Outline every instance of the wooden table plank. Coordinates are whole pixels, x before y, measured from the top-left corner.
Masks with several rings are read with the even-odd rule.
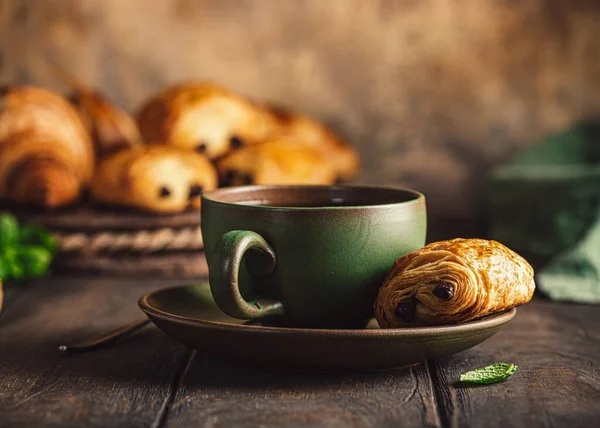
[[[427,366],[423,364],[396,371],[357,375],[332,375],[300,374],[264,371],[255,368],[229,365],[200,354],[196,354],[184,378],[182,384],[167,412],[166,425],[176,427],[199,426],[250,427],[399,427],[405,426],[426,427],[440,426]]]
[[[434,380],[437,385],[436,394],[441,407],[441,419],[444,426],[500,427],[525,426],[589,427],[600,426],[600,308],[596,305],[556,304],[540,299],[520,308],[516,318],[497,335],[485,343],[471,350],[448,359],[430,363]],[[487,386],[467,387],[458,383],[459,373],[497,362],[513,363],[519,366],[517,372],[505,382]]]
[[[114,427],[151,426],[160,422],[180,370],[191,356],[191,352],[167,338],[154,327],[150,327],[128,341],[115,347],[77,355],[64,355],[58,352],[57,346],[93,336],[142,316],[136,304],[138,297],[146,291],[163,286],[170,282],[103,279],[67,279],[41,280],[8,294],[6,301],[5,310],[0,316],[0,426],[83,426]]]
[[[415,426],[597,426],[600,418],[600,312],[597,306],[564,305],[538,300],[521,308],[515,320],[488,342],[457,356],[396,371],[361,375],[314,375],[271,372],[228,364],[202,354],[190,352],[153,328],[116,347],[79,355],[61,355],[55,350],[58,344],[79,340],[125,323],[141,315],[136,306],[137,299],[143,292],[181,281],[158,281],[69,278],[44,280],[8,294],[5,310],[0,317],[0,426],[243,426],[356,426],[360,427]],[[520,366],[518,372],[504,383],[481,387],[466,387],[457,383],[460,372],[500,361],[512,362]]]
[[[184,376],[181,387],[168,409],[166,420],[168,426],[209,425],[244,427],[265,426],[378,426],[473,426],[477,427],[512,426],[598,426],[600,420],[600,312],[597,306],[555,304],[544,300],[537,300],[520,309],[517,318],[491,340],[473,349],[448,359],[428,362],[410,369],[373,375],[333,376],[299,375],[260,371],[255,369],[225,365],[200,354],[196,355]],[[489,386],[467,387],[458,383],[460,373],[499,361],[511,362],[520,366],[518,372],[506,382]]]

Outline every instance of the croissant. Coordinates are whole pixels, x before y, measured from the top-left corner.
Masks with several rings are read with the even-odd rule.
[[[181,148],[192,149],[205,154],[212,159],[223,155],[232,149],[264,140],[271,133],[275,123],[272,116],[249,101],[213,84],[205,83],[186,83],[167,88],[152,98],[140,108],[137,114],[138,125],[143,136],[147,141],[158,141]]]
[[[156,145],[134,147],[117,152],[102,159],[99,163],[97,172],[92,182],[91,195],[94,200],[112,205],[137,208],[158,213],[179,213],[189,207],[199,208],[201,194],[206,190],[211,190],[217,187],[217,175],[213,166],[205,156],[173,147]]]
[[[142,140],[136,122],[129,114],[112,103],[99,92],[85,85],[61,67],[55,64],[50,64],[53,71],[59,79],[71,88],[72,92],[69,98],[79,111],[93,139],[97,155],[102,156],[124,148],[141,144]]]
[[[332,166],[324,157],[320,151],[313,148],[297,144],[285,139],[277,139],[235,150],[217,162],[217,168],[222,186],[230,186],[254,184],[266,185],[271,184],[331,184],[335,182],[336,174]]]
[[[509,309],[528,302],[532,297],[535,288],[533,268],[522,257],[498,242],[479,239],[463,239],[459,238],[430,244],[421,249],[403,256],[396,261],[379,291],[374,307],[376,318],[381,328],[386,328],[453,323],[461,323]]]
[[[345,143],[332,131],[327,127],[319,122],[308,117],[292,113],[278,107],[271,107],[270,111],[274,116],[278,126],[277,131],[279,135],[297,142],[297,143],[307,145],[319,149],[332,164],[336,171],[339,180],[347,180],[353,177],[357,172],[359,168],[359,157],[357,151],[352,147]]]
[[[28,86],[5,86],[0,91],[0,198],[6,198],[22,204],[31,204],[51,208],[66,205],[77,199],[83,187],[89,183],[93,175],[95,159],[92,142],[79,115],[66,98],[45,89]]]

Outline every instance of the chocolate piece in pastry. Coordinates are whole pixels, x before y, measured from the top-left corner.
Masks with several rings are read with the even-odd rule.
[[[419,250],[400,257],[395,263],[380,289],[374,307],[376,318],[382,328],[434,325],[465,322],[515,307],[528,302],[532,297],[535,288],[533,268],[522,257],[498,242],[479,239],[457,239],[432,243]]]
[[[146,140],[160,142],[182,148],[195,150],[206,155],[212,159],[223,155],[233,149],[261,141],[273,132],[275,121],[272,115],[263,109],[259,108],[245,98],[238,96],[223,88],[209,83],[187,83],[170,87],[156,95],[143,105],[136,116],[140,130]]]
[[[77,199],[81,191],[90,181],[94,172],[95,157],[92,142],[84,124],[76,109],[63,96],[44,89],[30,86],[4,86],[0,92],[0,198],[5,198],[21,204],[30,204],[51,208],[67,205]]]
[[[292,113],[280,108],[274,107],[270,110],[276,119],[278,126],[278,135],[297,142],[297,143],[313,147],[321,151],[326,158],[334,167],[339,180],[347,180],[353,177],[357,173],[359,166],[359,157],[357,151],[352,147],[344,142],[331,130],[323,124],[308,117]]]
[[[277,139],[260,144],[250,146],[234,151],[217,162],[220,181],[223,186],[232,186],[254,184],[333,184],[337,175],[331,164],[327,161],[319,150],[295,143],[286,139]]]
[[[155,145],[134,147],[120,151],[101,160],[91,188],[92,198],[99,202],[120,206],[132,207],[159,213],[171,213],[180,212],[189,207],[199,208],[202,191],[215,189],[217,185],[217,177],[215,169],[208,159],[203,155],[172,147]]]

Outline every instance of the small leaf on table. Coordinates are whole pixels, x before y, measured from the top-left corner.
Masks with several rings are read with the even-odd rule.
[[[516,372],[517,366],[505,363],[498,363],[486,367],[477,369],[461,374],[460,379],[461,382],[483,384],[491,384],[503,381]]]

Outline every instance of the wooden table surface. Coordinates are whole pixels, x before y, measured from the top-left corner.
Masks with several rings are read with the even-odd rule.
[[[147,427],[177,426],[236,427],[284,427],[329,426],[333,427],[466,426],[486,427],[541,426],[600,427],[600,306],[560,304],[538,299],[520,309],[515,319],[493,338],[477,347],[448,359],[424,362],[414,367],[376,374],[346,375],[308,375],[268,372],[234,366],[188,349],[170,339],[152,326],[118,346],[79,355],[62,355],[56,347],[96,335],[142,316],[136,304],[138,297],[146,291],[182,282],[176,281],[66,277],[41,280],[8,292],[0,319],[0,426]],[[515,375],[503,383],[477,387],[466,387],[456,382],[461,372],[496,362],[510,362],[520,366]]]

